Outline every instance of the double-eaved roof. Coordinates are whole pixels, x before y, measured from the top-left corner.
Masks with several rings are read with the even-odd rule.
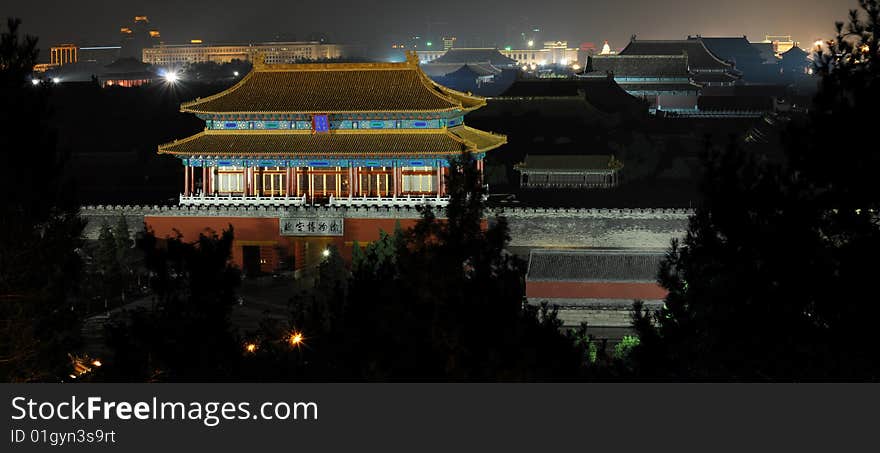
[[[199,114],[277,114],[405,112],[468,111],[485,105],[484,99],[447,88],[433,82],[419,69],[417,60],[411,58],[402,63],[327,63],[270,65],[257,62],[253,70],[238,83],[221,93],[182,104],[181,111]]]
[[[468,150],[473,153],[485,152],[506,143],[506,137],[463,126],[458,126],[447,129],[405,130],[350,130],[319,134],[308,131],[246,131],[208,130],[187,138],[159,146],[159,153],[186,156],[274,157],[279,158],[286,156],[328,156],[353,158],[378,157],[452,156]]]
[[[207,119],[241,115],[272,121],[250,121],[245,129],[209,128],[193,136],[158,146],[159,153],[187,157],[224,157],[239,158],[262,157],[277,159],[313,158],[320,156],[339,159],[436,157],[443,158],[466,151],[480,154],[506,143],[506,137],[463,126],[460,115],[486,104],[485,99],[449,89],[430,80],[419,68],[417,59],[412,53],[404,63],[348,63],[267,65],[258,61],[251,73],[233,87],[215,95],[183,104],[180,110],[201,115]],[[320,130],[292,126],[307,119],[327,121],[328,117],[351,118],[349,127],[335,126]],[[373,128],[358,128],[357,119],[383,117],[386,113],[392,117],[412,118],[408,121],[398,120],[396,125]],[[260,126],[274,122],[274,130]],[[446,116],[449,122],[435,118]],[[433,118],[430,126],[425,118]],[[278,128],[281,122],[288,126]]]

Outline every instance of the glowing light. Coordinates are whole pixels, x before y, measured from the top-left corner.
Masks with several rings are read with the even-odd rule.
[[[61,81],[61,79],[57,77],[53,77],[55,78],[52,78],[52,82],[56,84],[60,83]]]
[[[566,65],[568,64],[568,60],[567,58],[563,58],[560,60],[560,64],[562,65]]]
[[[523,71],[527,71],[529,68],[529,66],[527,65],[523,65],[522,68]]]
[[[534,46],[534,42],[533,40],[529,40],[527,43],[528,47],[532,47]]]
[[[100,367],[102,366],[102,362],[100,360],[96,359],[92,361],[91,364],[96,367]]]
[[[511,51],[512,49],[512,47],[510,46],[506,46],[505,49],[507,51]]]
[[[258,348],[257,344],[255,343],[247,343],[244,348],[247,353],[251,353],[251,354],[255,353]]]
[[[233,74],[236,78],[237,77],[239,76],[239,72],[238,71],[234,71]]]
[[[581,68],[579,64],[576,63],[571,66],[573,70],[579,70]]]
[[[824,41],[820,40],[818,40],[814,42],[814,47],[816,47],[820,48],[824,45]]]
[[[433,46],[432,45],[432,43],[433,42],[430,41],[426,42],[426,45],[429,47]]]
[[[531,69],[534,70],[537,68],[537,65],[533,63],[531,65]]]
[[[32,79],[31,81],[32,85],[34,85],[35,86],[40,84],[40,80],[38,79]]]
[[[299,332],[292,332],[288,338],[288,342],[291,346],[296,347],[304,343],[304,336]]]
[[[330,250],[328,249],[324,249],[322,252],[322,256],[325,257],[325,258],[330,256]]]
[[[179,78],[178,74],[174,71],[166,71],[163,75],[164,78],[167,83],[171,83],[172,84],[178,81],[180,79]]]

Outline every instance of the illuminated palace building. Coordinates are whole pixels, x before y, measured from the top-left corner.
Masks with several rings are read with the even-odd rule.
[[[145,221],[159,233],[177,230],[193,236],[208,226],[218,231],[230,224],[236,227],[236,238],[255,244],[289,247],[288,236],[334,236],[340,249],[354,241],[368,242],[377,238],[379,227],[390,232],[398,221],[405,227],[419,217],[414,207],[426,203],[445,205],[444,181],[448,173],[449,159],[469,150],[475,157],[480,170],[486,152],[507,142],[505,137],[467,127],[463,115],[486,104],[484,99],[449,89],[431,81],[420,69],[414,53],[404,63],[344,63],[268,64],[258,57],[253,70],[236,85],[215,95],[185,103],[180,108],[205,120],[205,130],[193,136],[159,146],[159,153],[178,157],[184,167],[180,204],[186,215],[146,217]],[[238,251],[233,256],[238,260],[245,260]],[[206,218],[192,217],[197,210]]]

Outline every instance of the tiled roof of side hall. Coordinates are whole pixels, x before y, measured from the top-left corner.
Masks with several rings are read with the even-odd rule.
[[[526,280],[531,281],[573,281],[596,282],[656,282],[659,267],[665,255],[664,251],[619,250],[594,250],[533,250],[530,255]]]
[[[591,56],[587,64],[586,74],[602,76],[611,73],[616,77],[622,77],[687,78],[690,74],[688,68],[688,57],[684,55],[614,55],[610,56]]]
[[[724,61],[707,49],[702,40],[690,39],[683,40],[633,40],[618,54],[623,55],[687,55],[690,69],[695,72],[704,71],[712,71],[733,70],[732,65]]]
[[[405,131],[378,131],[356,130],[314,134],[309,131],[205,131],[187,138],[159,146],[159,154],[220,156],[309,156],[348,157],[428,155],[454,155],[466,150],[473,152],[485,152],[506,143],[506,137],[462,126],[446,129]]]
[[[180,111],[207,114],[234,113],[309,113],[362,112],[410,112],[463,110],[468,111],[485,105],[484,99],[444,87],[430,80],[419,68],[417,59],[411,56],[405,63],[346,63],[272,64],[256,63],[253,70],[238,83],[221,93],[182,104]]]

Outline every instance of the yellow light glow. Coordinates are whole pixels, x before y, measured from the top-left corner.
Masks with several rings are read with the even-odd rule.
[[[571,66],[573,70],[579,70],[581,68],[579,64],[576,63]]]
[[[298,346],[302,344],[304,340],[302,333],[298,332],[292,332],[288,340],[289,344],[294,347]]]
[[[102,366],[102,362],[100,360],[96,359],[91,362],[93,366],[97,367],[101,367]]]
[[[199,39],[191,39],[191,44],[199,44],[203,43],[203,40]]]
[[[818,40],[814,42],[814,46],[820,48],[826,43],[822,40]]]
[[[534,46],[534,42],[533,40],[529,40],[527,43],[528,47],[532,47]]]
[[[257,349],[257,345],[254,343],[247,343],[245,346],[245,351],[248,353],[255,353],[255,352]]]

